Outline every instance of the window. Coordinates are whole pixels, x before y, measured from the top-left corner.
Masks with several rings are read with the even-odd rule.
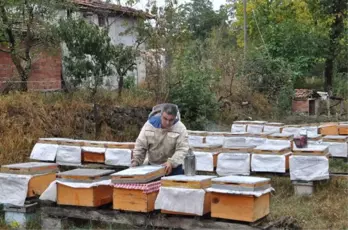
[[[106,17],[105,17],[102,15],[98,15],[98,24],[101,28],[102,27],[106,26]]]

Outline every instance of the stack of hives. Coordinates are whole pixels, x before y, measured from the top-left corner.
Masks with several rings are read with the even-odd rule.
[[[121,166],[125,167],[130,166],[132,152],[135,143],[131,142],[111,142],[97,141],[77,140],[61,138],[40,138],[32,150],[30,158],[33,160],[55,162],[60,165],[69,165],[78,166],[83,164],[96,163],[114,166]]]

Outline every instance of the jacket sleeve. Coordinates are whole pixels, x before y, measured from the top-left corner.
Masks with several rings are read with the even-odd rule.
[[[176,147],[175,152],[172,157],[168,159],[168,162],[171,163],[174,168],[175,168],[181,164],[185,163],[184,162],[184,159],[187,153],[188,153],[189,147],[188,138],[188,134],[186,129],[184,129],[180,134],[178,138],[176,143]]]
[[[145,126],[147,125],[144,125],[137,139],[136,140],[135,146],[133,152],[133,157],[131,161],[132,165],[135,162],[138,166],[142,164],[143,164],[144,161],[146,156],[146,153],[148,149],[148,144],[147,139],[145,135]]]

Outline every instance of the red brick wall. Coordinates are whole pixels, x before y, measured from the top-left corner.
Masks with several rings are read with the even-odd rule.
[[[32,69],[29,77],[28,84],[28,90],[54,90],[61,89],[61,84],[62,62],[61,55],[60,51],[53,54],[49,54],[46,52],[41,52],[39,56],[35,57],[32,64]],[[7,80],[19,81],[19,78],[15,78],[18,74],[16,69],[9,54],[0,51],[0,88],[3,88],[4,84]]]
[[[309,109],[309,101],[307,100],[293,100],[292,103],[292,112],[299,112],[308,113]]]

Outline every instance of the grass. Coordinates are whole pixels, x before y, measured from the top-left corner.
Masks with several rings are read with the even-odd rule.
[[[348,180],[341,180],[325,182],[316,185],[315,194],[309,197],[303,197],[295,196],[293,191],[294,189],[288,177],[272,177],[272,186],[276,189],[271,198],[271,212],[268,218],[269,220],[273,221],[283,217],[290,217],[296,221],[297,225],[304,229],[348,229]]]
[[[0,164],[15,163],[27,161],[31,150],[39,137],[59,137],[87,139],[95,139],[94,134],[94,126],[92,106],[89,95],[86,91],[81,91],[68,94],[60,93],[45,94],[39,93],[13,93],[1,96],[0,105]],[[134,92],[128,91],[124,91],[124,96],[120,99],[116,96],[116,92],[101,92],[97,99],[102,108],[111,109],[115,107],[144,107],[151,108],[154,104],[151,94],[146,93],[146,91],[138,91]],[[134,141],[141,128],[131,126],[122,132],[113,130],[103,122],[99,139],[109,141]]]
[[[348,162],[346,162],[346,159],[340,158],[330,158],[329,162],[329,166],[330,172],[335,173],[348,173]]]

